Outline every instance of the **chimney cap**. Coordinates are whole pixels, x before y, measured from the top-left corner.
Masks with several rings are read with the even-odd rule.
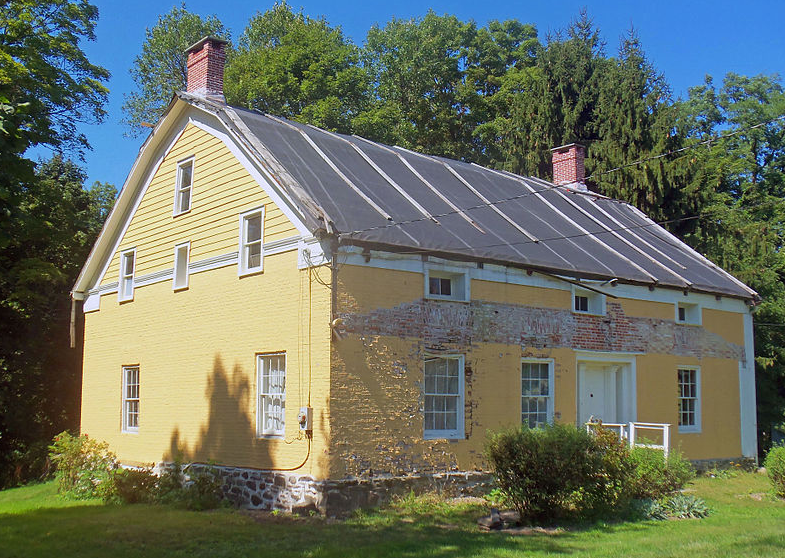
[[[212,36],[206,36],[201,39],[186,49],[185,53],[190,53],[199,50],[207,41],[219,44],[228,44],[228,41],[223,39]]]
[[[577,147],[585,149],[585,145],[578,143],[574,142],[572,143],[571,143],[556,147],[550,149],[551,152],[561,152],[569,150],[569,148],[573,147]]]

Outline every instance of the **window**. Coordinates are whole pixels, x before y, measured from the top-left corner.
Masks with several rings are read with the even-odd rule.
[[[455,272],[439,270],[431,268],[426,268],[425,279],[426,278],[425,289],[426,298],[465,301],[469,301],[469,288],[470,280],[468,276],[468,271]]]
[[[577,313],[585,313],[599,315],[605,315],[605,297],[603,294],[578,287],[573,285],[572,289],[573,299],[573,311]]]
[[[522,395],[521,406],[521,422],[531,428],[537,428],[553,421],[553,368],[552,361],[522,361],[521,377],[521,391]]]
[[[139,392],[140,382],[139,366],[124,366],[122,369],[123,379],[122,416],[122,427],[124,432],[138,432],[139,424],[140,402]]]
[[[175,247],[174,258],[173,290],[187,289],[189,280],[189,271],[188,271],[190,247],[190,242],[186,242]]]
[[[240,239],[239,262],[239,274],[242,275],[262,271],[263,265],[263,233],[264,207],[244,213],[240,217]]]
[[[284,436],[285,416],[285,354],[257,355],[257,389],[258,397],[257,420],[257,436]]]
[[[682,302],[676,304],[676,322],[691,325],[700,325],[701,321],[701,309],[699,305],[694,303],[680,303]]]
[[[134,295],[135,256],[135,248],[121,253],[120,266],[120,272],[118,292],[118,297],[119,301],[125,301],[132,300]]]
[[[700,432],[700,370],[696,368],[678,368],[678,384],[679,432]]]
[[[175,197],[174,216],[190,211],[191,207],[193,175],[193,157],[191,159],[178,163],[175,193]]]
[[[426,359],[424,367],[424,381],[425,385],[424,394],[424,438],[462,438],[464,430],[463,407],[463,385],[464,367],[462,354],[448,357],[432,357]]]

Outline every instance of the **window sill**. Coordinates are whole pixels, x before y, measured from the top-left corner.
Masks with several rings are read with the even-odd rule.
[[[582,315],[598,317],[603,317],[607,316],[607,313],[600,313],[588,312],[572,310],[572,314],[578,315]]]
[[[431,300],[444,301],[453,302],[470,303],[470,300],[454,298],[446,296],[433,295],[429,294],[424,297],[427,300]]]
[[[189,286],[187,285],[183,286],[177,287],[173,287],[173,292],[178,292],[185,291],[189,289]]]
[[[678,433],[681,434],[700,434],[702,430],[698,427],[690,426],[685,427],[679,426],[678,429]]]
[[[437,440],[441,439],[454,440],[459,440],[464,438],[464,434],[457,432],[447,432],[441,431],[439,432],[426,433],[423,435],[423,439],[428,440]]]
[[[124,434],[138,435],[139,434],[139,430],[138,428],[136,429],[125,429],[121,430],[121,433]]]
[[[262,274],[263,272],[263,268],[259,267],[261,268],[257,268],[246,270],[239,270],[238,273],[238,277],[241,277],[239,278],[255,275]]]
[[[180,212],[173,213],[173,218],[174,218],[191,213],[191,209],[189,208],[188,210]]]
[[[277,440],[282,441],[285,439],[285,435],[275,434],[257,434],[256,437],[257,440]]]

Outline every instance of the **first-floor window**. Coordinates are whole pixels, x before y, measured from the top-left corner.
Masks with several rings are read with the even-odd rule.
[[[424,369],[424,379],[425,383],[424,396],[424,434],[426,438],[458,438],[463,437],[463,384],[464,368],[462,355],[453,355],[445,357],[432,357],[426,359]]]
[[[522,391],[521,416],[522,424],[528,425],[529,428],[538,428],[553,420],[553,390],[552,363],[547,361],[522,361],[521,379]]]
[[[138,431],[139,424],[140,404],[139,387],[140,389],[140,375],[138,366],[125,366],[122,368],[123,380],[123,396],[122,403],[123,425],[123,430],[129,432],[134,432]]]
[[[700,431],[700,398],[699,387],[700,371],[696,368],[680,368],[678,371],[678,393],[679,431],[685,432],[696,431]]]
[[[285,416],[285,354],[257,355],[257,389],[258,397],[257,420],[257,436],[284,436]]]

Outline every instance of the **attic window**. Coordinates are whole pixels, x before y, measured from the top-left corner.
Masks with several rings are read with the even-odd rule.
[[[174,260],[173,290],[180,290],[188,288],[189,278],[188,268],[189,262],[190,242],[186,242],[175,247]]]
[[[586,314],[601,315],[605,315],[605,296],[599,293],[575,286],[574,285],[572,290],[573,300],[573,312]]]
[[[240,231],[239,264],[238,273],[242,275],[259,272],[263,270],[263,237],[264,207],[244,213],[240,215]]]
[[[190,211],[191,207],[193,175],[193,168],[194,158],[189,159],[178,163],[176,183],[175,194],[174,216]]]
[[[120,269],[118,291],[118,299],[120,302],[133,300],[134,292],[135,270],[135,248],[121,253],[120,264]]]
[[[677,323],[692,325],[700,325],[701,321],[701,309],[699,305],[694,303],[680,303],[682,302],[676,304],[676,319]]]
[[[469,279],[467,271],[461,271],[457,272],[431,268],[427,268],[425,275],[425,292],[426,298],[437,299],[465,301],[469,301]]]

